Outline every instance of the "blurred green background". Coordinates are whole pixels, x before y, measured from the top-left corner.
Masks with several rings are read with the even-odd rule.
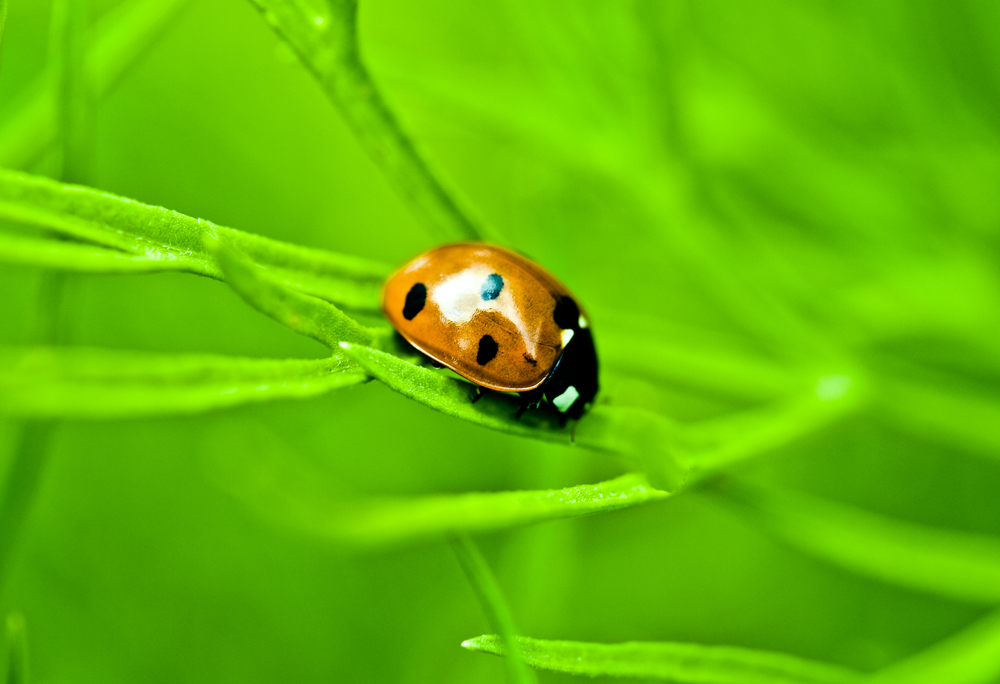
[[[740,466],[739,474],[758,483],[795,488],[926,525],[1000,536],[998,440],[1000,429],[1000,257],[1000,4],[986,0],[865,2],[695,0],[491,2],[362,0],[359,19],[363,54],[385,95],[434,165],[505,243],[532,255],[570,285],[592,314],[608,403],[645,407],[682,422],[711,418],[767,400],[721,378],[712,389],[670,381],[664,347],[727,348],[808,378],[831,372],[857,373],[885,402]],[[306,401],[263,404],[192,417],[57,424],[46,470],[0,600],[0,609],[22,611],[28,624],[32,677],[36,682],[502,682],[502,661],[461,651],[461,640],[491,631],[448,546],[438,541],[367,553],[349,553],[259,517],[218,485],[217,469],[242,467],[263,452],[307,466],[338,498],[562,487],[614,477],[623,467],[608,456],[501,435],[446,417],[371,383]],[[433,244],[314,82],[246,0],[196,0],[97,107],[89,185],[256,234],[398,264]],[[672,640],[762,648],[873,671],[955,633],[987,610],[859,577],[779,545],[715,495],[695,490],[664,502],[602,516],[552,522],[478,537],[525,635],[585,641]],[[250,309],[222,283],[181,274],[69,277],[60,333],[65,343],[119,349],[315,359],[325,350]],[[11,1],[0,69],[0,126],[46,69],[50,2]],[[0,271],[0,344],[28,343],[42,273],[4,265]],[[89,11],[95,23],[118,3],[92,0]],[[540,672],[540,682],[571,682],[568,676]],[[1,427],[8,446],[16,429],[10,420]],[[51,158],[30,169],[49,174]],[[906,387],[931,388],[918,400]]]

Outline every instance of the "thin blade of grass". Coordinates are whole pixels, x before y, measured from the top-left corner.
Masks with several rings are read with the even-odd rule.
[[[867,680],[867,684],[985,684],[994,684],[1000,677],[1000,611],[994,611],[971,626],[917,654],[880,671]]]
[[[74,183],[85,183],[89,175],[91,137],[93,132],[91,98],[85,75],[85,40],[87,9],[84,0],[54,0],[52,15],[52,31],[49,62],[51,66],[56,105],[58,164],[59,171],[55,175],[62,180]]]
[[[212,464],[213,477],[221,487],[261,517],[284,527],[346,547],[369,549],[417,542],[461,532],[472,533],[498,530],[552,520],[603,513],[662,500],[670,495],[651,486],[643,473],[632,473],[604,482],[552,490],[514,491],[381,499],[342,500],[331,497],[329,486],[323,484],[323,474],[306,470],[285,454],[263,453],[258,449],[242,453],[238,461]]]
[[[15,612],[7,614],[5,624],[5,639],[7,643],[6,684],[27,684],[29,671],[28,666],[28,650],[25,619],[21,613]]]
[[[379,288],[390,269],[384,265],[358,258],[289,244],[217,225],[162,208],[148,205],[89,188],[64,184],[40,177],[14,171],[0,170],[0,218],[46,229],[80,240],[171,264],[170,268],[215,278],[223,276],[204,247],[207,236],[223,239],[258,264],[269,268],[274,277],[289,286],[348,307],[378,310]]]
[[[733,647],[664,642],[631,642],[612,644],[542,640],[524,637],[517,637],[525,662],[536,668],[584,676],[638,677],[667,680],[681,684],[860,684],[864,678],[858,673],[833,665],[807,660],[784,654]],[[462,642],[463,647],[475,651],[505,656],[508,648],[494,635],[485,635]]]
[[[7,11],[7,0],[0,0],[0,66],[2,66],[2,52],[4,33]]]
[[[832,374],[819,378],[812,392],[806,396],[696,424],[685,429],[686,452],[694,473],[699,477],[707,476],[753,457],[766,453],[816,432],[849,415],[863,405],[865,390],[857,387],[858,375]]]
[[[738,506],[741,514],[759,523],[768,532],[798,550],[856,573],[896,585],[966,602],[993,604],[1000,602],[1000,539],[989,536],[934,528],[893,519],[841,504],[801,494],[729,483],[720,486],[729,500]]]
[[[474,386],[425,367],[419,366],[384,352],[349,343],[341,343],[340,348],[369,374],[403,395],[444,414],[509,434],[569,445],[571,438],[571,427],[560,427],[550,411],[529,411],[517,420],[517,404],[497,393],[489,393],[473,404]],[[680,488],[687,475],[687,468],[672,448],[674,426],[657,415],[633,409],[620,409],[597,405],[580,420],[576,432],[576,445],[626,456],[648,474],[653,485],[659,489],[672,492]]]
[[[200,355],[183,356],[77,348],[0,349],[0,414],[34,418],[73,418],[110,419],[159,415],[192,414],[250,403],[316,396],[337,389],[365,382],[368,378],[352,363],[338,355],[328,359],[310,360],[269,360]]]
[[[339,109],[361,144],[400,194],[416,211],[425,224],[441,239],[484,239],[483,226],[469,215],[427,162],[384,99],[363,63],[359,52],[356,24],[357,0],[336,0],[315,3],[311,8],[307,3],[282,0],[251,0],[279,36],[291,46],[331,100]]]
[[[516,684],[532,684],[537,682],[534,672],[526,665],[512,616],[501,591],[488,565],[476,546],[466,535],[460,535],[452,539],[452,547],[456,556],[477,596],[491,626],[500,633],[496,640],[504,646],[506,657],[509,682]]]
[[[157,41],[183,9],[192,0],[134,0],[112,10],[98,26],[87,47],[84,67],[87,87],[96,99],[102,98],[112,91],[124,76]],[[42,78],[30,87],[20,107],[7,119],[7,123],[0,129],[0,166],[14,168],[27,168],[41,157],[55,142],[57,127],[56,96]]]
[[[0,261],[9,264],[79,272],[111,274],[120,273],[146,273],[185,270],[185,264],[178,261],[162,261],[142,255],[135,255],[78,242],[4,233],[0,233]]]
[[[370,345],[374,339],[373,332],[362,326],[331,304],[320,299],[294,290],[269,277],[264,271],[236,251],[217,240],[210,240],[212,250],[228,284],[247,302],[256,309],[298,333],[308,336],[334,350],[343,341]]]

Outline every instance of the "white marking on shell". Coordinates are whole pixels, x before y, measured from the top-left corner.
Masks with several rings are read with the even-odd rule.
[[[578,320],[578,324],[581,329],[586,329],[588,326],[588,322],[585,317],[581,315]]]
[[[578,392],[574,386],[570,386],[561,394],[552,400],[552,402],[560,412],[566,412],[580,396]]]
[[[563,349],[569,344],[574,335],[574,330],[570,329],[563,329],[561,335],[561,340]]]

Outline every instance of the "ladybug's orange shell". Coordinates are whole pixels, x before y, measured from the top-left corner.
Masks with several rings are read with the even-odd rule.
[[[553,319],[557,298],[572,296],[562,284],[538,265],[506,249],[483,243],[459,243],[439,247],[419,255],[391,276],[383,288],[382,309],[393,327],[410,343],[432,359],[481,386],[498,391],[522,392],[537,388],[551,372],[563,349],[563,332]],[[419,311],[409,319],[404,315],[408,293],[419,283],[427,289],[425,299]],[[484,335],[496,342],[496,355],[483,365],[478,362],[477,353]],[[485,282],[496,282],[494,274],[502,278],[502,287],[488,299],[482,295]]]

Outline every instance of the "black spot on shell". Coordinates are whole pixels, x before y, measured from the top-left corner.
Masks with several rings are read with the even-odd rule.
[[[427,291],[426,286],[422,283],[415,283],[407,293],[403,310],[403,315],[406,320],[412,320],[424,307],[426,300]]]
[[[489,335],[484,335],[479,342],[477,357],[477,363],[482,366],[487,364],[496,357],[499,348],[497,342]]]
[[[504,286],[503,278],[499,274],[493,273],[488,276],[481,286],[481,296],[484,301],[491,301],[498,298]]]
[[[529,355],[526,352],[523,356],[526,362],[527,362],[533,366],[537,366],[537,360],[533,358]]]
[[[557,296],[556,305],[553,314],[554,322],[562,329],[577,329],[579,326],[579,309],[575,302],[571,297],[565,296]]]

